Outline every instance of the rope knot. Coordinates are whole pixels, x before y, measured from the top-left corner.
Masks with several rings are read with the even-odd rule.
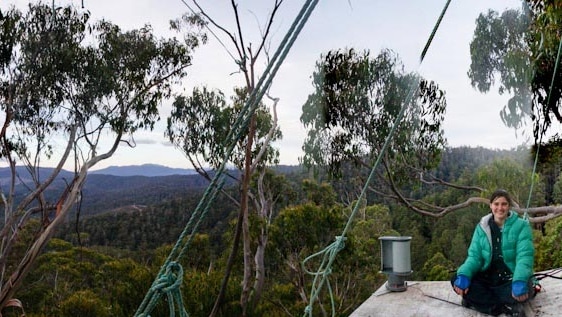
[[[183,270],[182,266],[178,263],[173,261],[167,265],[165,273],[158,278],[157,281],[153,287],[154,290],[165,293],[169,293],[175,290],[179,290],[183,279]]]
[[[347,237],[343,236],[336,236],[335,243],[336,241],[336,248],[338,252],[345,248],[345,242],[347,239]]]

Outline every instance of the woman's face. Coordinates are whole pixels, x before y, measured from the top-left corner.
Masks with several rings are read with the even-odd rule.
[[[495,221],[503,223],[507,217],[509,213],[509,203],[507,199],[505,197],[499,196],[490,203],[490,208],[494,216]]]

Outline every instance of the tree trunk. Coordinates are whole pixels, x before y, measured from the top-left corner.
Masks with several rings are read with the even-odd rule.
[[[260,235],[258,238],[258,242],[254,258],[255,264],[255,277],[253,289],[254,289],[254,293],[252,297],[252,306],[257,307],[262,295],[265,282],[265,251],[268,239],[269,226],[271,222],[271,218],[273,213],[273,206],[272,198],[266,194],[266,190],[264,184],[264,179],[266,171],[267,170],[263,169],[260,172],[257,183],[257,197],[253,197],[256,199],[256,208],[259,210],[258,214],[262,221],[260,222],[261,226]]]
[[[268,237],[266,228],[262,228],[262,231],[258,243],[254,259],[255,263],[255,278],[253,287],[254,291],[252,298],[252,306],[256,307],[261,297],[263,290],[265,282],[265,265],[264,261],[265,253],[265,249],[267,242]]]
[[[220,290],[218,295],[216,299],[212,310],[209,317],[215,317],[219,310],[222,305],[226,291],[227,286],[232,269],[236,255],[238,251],[242,228],[243,218],[243,214],[241,207],[239,213],[233,242],[231,252],[228,259]]]
[[[74,204],[81,190],[87,174],[87,168],[83,168],[78,176],[76,176],[66,197],[61,197],[60,206],[57,206],[57,212],[55,217],[51,223],[45,227],[28,250],[24,257],[9,278],[4,284],[0,294],[0,313],[4,307],[5,308],[21,284],[23,280],[31,268],[43,248],[48,242],[54,233],[55,229],[60,225]]]
[[[252,171],[252,148],[255,132],[256,120],[254,114],[250,122],[249,132],[247,138],[244,173],[242,182],[241,205],[241,210],[243,213],[242,234],[243,242],[244,274],[243,273],[242,291],[240,301],[242,309],[242,316],[245,317],[247,314],[250,295],[250,290],[252,274],[252,268],[253,260],[251,248],[251,239],[249,229],[248,201],[249,199],[249,189]]]

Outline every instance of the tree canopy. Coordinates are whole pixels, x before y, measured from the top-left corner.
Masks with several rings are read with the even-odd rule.
[[[148,24],[140,29],[125,31],[108,21],[91,22],[89,12],[79,12],[73,6],[53,7],[39,3],[30,5],[25,13],[13,7],[0,14],[0,108],[5,119],[0,134],[0,157],[12,170],[11,179],[6,187],[2,188],[4,225],[0,233],[2,244],[0,251],[0,266],[3,273],[0,288],[0,310],[9,301],[46,243],[80,199],[80,193],[89,169],[100,161],[111,157],[122,143],[134,146],[134,133],[140,129],[152,129],[159,118],[158,108],[163,99],[171,96],[173,84],[186,76],[186,68],[191,65],[191,54],[206,38],[201,32],[202,21],[191,20],[193,28],[185,40],[157,38]],[[45,193],[50,190],[62,168],[71,166],[76,174],[61,190],[52,190],[57,193],[54,202],[47,199]],[[25,184],[28,190],[15,200],[15,187],[18,177],[15,166],[20,163],[26,166],[32,181]],[[36,236],[26,245],[27,251],[22,254],[13,254],[13,247],[18,241],[18,234],[28,226],[35,227]],[[48,176],[40,175],[40,169],[45,159],[51,159],[57,165]],[[11,261],[17,258],[16,265],[7,266],[8,257]],[[62,150],[53,146],[57,143],[66,144]],[[28,222],[32,217],[39,217],[41,222]]]
[[[526,0],[521,10],[510,9],[500,13],[491,10],[480,15],[477,20],[473,39],[470,44],[471,63],[468,75],[473,86],[482,92],[488,92],[494,85],[498,85],[499,94],[509,93],[511,96],[500,115],[506,125],[517,129],[525,126],[525,121],[530,118],[533,124],[533,134],[536,142],[539,142],[552,126],[553,121],[562,122],[561,106],[562,88],[562,77],[560,68],[556,68],[559,62],[560,38],[559,30],[561,26],[562,5],[557,1],[540,1]]]
[[[435,166],[446,142],[441,125],[444,117],[446,105],[445,94],[434,82],[428,81],[413,73],[405,73],[402,65],[397,56],[390,50],[384,50],[377,56],[372,58],[369,52],[358,52],[353,49],[332,51],[321,57],[312,76],[314,89],[303,106],[301,121],[307,130],[307,135],[303,148],[305,153],[302,160],[305,166],[316,168],[328,168],[332,175],[340,175],[346,162],[370,169],[379,155],[382,155],[382,166],[379,170],[373,187],[381,191],[399,191],[400,184]],[[394,128],[394,133],[386,153],[381,153],[382,146]],[[403,107],[407,107],[400,121],[396,121]]]

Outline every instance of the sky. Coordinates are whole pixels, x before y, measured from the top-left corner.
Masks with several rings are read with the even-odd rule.
[[[444,130],[449,146],[481,146],[494,149],[510,149],[529,141],[518,132],[504,126],[499,114],[508,97],[494,93],[482,94],[471,87],[467,74],[470,63],[469,44],[473,36],[475,21],[479,14],[491,9],[501,12],[507,8],[521,8],[520,0],[490,0],[451,1],[447,11],[423,62],[420,65],[420,54],[447,1],[443,0],[410,1],[398,0],[321,0],[304,27],[272,84],[270,95],[279,98],[278,113],[280,127],[284,139],[273,144],[280,149],[281,164],[295,165],[303,154],[301,149],[306,133],[299,119],[302,106],[313,89],[311,77],[320,55],[334,49],[351,48],[370,51],[373,57],[383,49],[390,49],[397,53],[408,72],[418,72],[426,79],[435,81],[446,93],[447,103]],[[93,20],[106,19],[126,29],[138,28],[149,23],[158,36],[168,37],[175,35],[168,30],[169,20],[177,18],[189,10],[186,3],[192,6],[191,0],[82,0],[53,0],[56,5],[72,4],[90,11]],[[208,44],[196,50],[192,65],[188,69],[188,76],[177,92],[189,92],[195,87],[207,86],[230,94],[234,86],[241,85],[243,79],[227,50],[233,50],[231,43],[218,31],[214,30],[226,47],[221,46],[217,39],[210,35]],[[152,132],[146,131],[135,134],[136,148],[120,147],[114,156],[96,165],[94,169],[112,166],[139,165],[148,163],[180,168],[191,168],[185,156],[164,138],[165,120],[170,111],[172,99],[163,103],[161,110],[162,120]],[[239,9],[246,43],[259,44],[259,30],[271,8],[271,0],[239,0]],[[274,22],[271,42],[271,51],[275,50],[303,4],[303,0],[285,0],[282,5]],[[218,1],[200,1],[203,8],[220,24],[230,29],[235,25],[230,0]],[[24,9],[29,0],[0,0],[0,8],[4,9],[10,4]],[[261,59],[260,69],[265,68],[265,60]]]

